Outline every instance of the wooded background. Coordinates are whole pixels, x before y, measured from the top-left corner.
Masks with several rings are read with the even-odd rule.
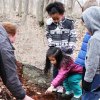
[[[14,45],[16,49],[16,58],[20,61],[24,63],[29,63],[27,64],[33,65],[41,69],[44,68],[45,59],[45,55],[48,48],[48,45],[47,40],[45,34],[45,27],[41,25],[43,25],[48,17],[48,15],[45,10],[45,7],[50,3],[55,1],[59,1],[63,3],[64,3],[66,9],[65,16],[68,17],[73,18],[75,21],[75,28],[77,32],[78,38],[77,36],[77,40],[75,54],[74,58],[76,57],[78,52],[80,48],[81,42],[85,31],[81,24],[80,23],[80,18],[83,8],[84,10],[87,5],[100,5],[100,0],[96,1],[97,0],[0,0],[0,22],[7,21],[9,21],[17,24],[18,28],[17,36],[16,41]],[[43,27],[40,27],[41,26]]]
[[[45,23],[48,17],[48,15],[45,10],[46,6],[50,3],[55,1],[59,1],[63,3],[66,9],[65,16],[75,20],[75,28],[77,33],[77,37],[76,48],[74,52],[73,58],[75,59],[76,58],[81,46],[81,43],[85,33],[86,32],[84,26],[81,25],[81,22],[80,17],[82,13],[82,11],[88,7],[93,5],[97,5],[100,6],[100,0],[58,0],[0,0],[0,22],[8,21],[12,22],[16,24],[18,28],[17,33],[16,41],[14,45],[16,50],[15,49],[15,54],[18,61],[22,62],[24,64],[23,68],[22,66],[19,66],[19,68],[23,69],[18,72],[20,72],[21,71],[20,76],[22,72],[22,78],[24,75],[24,79],[28,79],[27,82],[28,84],[25,84],[26,80],[24,83],[24,86],[27,91],[27,89],[30,91],[32,90],[32,92],[29,92],[32,96],[33,91],[38,91],[42,93],[46,89],[43,87],[47,87],[46,88],[50,85],[50,78],[44,76],[41,69],[43,69],[44,68],[46,52],[48,48],[48,45],[45,33]],[[8,92],[0,82],[0,94],[1,92],[0,97],[3,96],[4,96],[5,100],[9,100],[11,99],[7,99],[6,94]],[[41,86],[43,88],[39,88],[37,85]],[[29,85],[30,82],[34,84],[30,85]],[[2,93],[1,91],[2,89]]]
[[[27,19],[27,15],[31,14],[29,15],[36,17],[38,22],[39,22],[41,25],[43,21],[44,23],[44,19],[48,16],[47,15],[45,11],[46,6],[50,3],[53,2],[58,1],[64,3],[66,10],[66,16],[70,16],[73,12],[75,5],[77,5],[78,2],[79,8],[80,9],[82,10],[87,3],[85,2],[93,2],[91,3],[97,2],[99,6],[100,4],[100,0],[95,1],[97,0],[0,0],[0,10],[1,10],[0,14],[4,16],[9,16],[13,13],[16,13],[17,16],[22,17],[23,22],[25,22]],[[74,9],[77,10],[79,9]]]

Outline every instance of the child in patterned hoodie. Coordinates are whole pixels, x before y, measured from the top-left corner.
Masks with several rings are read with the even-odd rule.
[[[65,18],[64,14],[65,10],[64,5],[60,2],[53,2],[55,3],[50,3],[46,8],[46,10],[47,12],[50,17],[50,18],[46,25],[46,36],[48,41],[49,47],[54,46],[54,47],[58,47],[67,54],[72,54],[75,47],[76,37],[76,33],[74,27],[73,20],[72,20]]]
[[[68,94],[69,94],[73,92],[74,93],[74,97],[76,98],[80,98],[81,94],[82,96],[82,92],[79,82],[80,84],[80,82],[82,78],[82,72],[83,70],[81,66],[77,64],[74,63],[73,59],[69,56],[63,54],[60,48],[52,47],[47,51],[46,59],[46,63],[44,71],[46,73],[48,73],[48,70],[50,70],[51,66],[52,63],[54,68],[55,66],[58,70],[58,73],[56,77],[55,77],[51,83],[51,85],[47,90],[46,92],[49,93],[47,92],[52,92],[54,88],[55,88],[61,84],[63,81],[63,85],[65,89],[67,95]]]

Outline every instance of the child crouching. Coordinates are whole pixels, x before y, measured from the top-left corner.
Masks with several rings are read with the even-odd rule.
[[[58,73],[56,77],[55,77],[51,83],[51,86],[47,89],[46,93],[51,92],[58,86],[63,82],[63,86],[65,89],[66,94],[71,94],[72,92],[74,93],[74,97],[76,98],[80,98],[80,97],[82,94],[82,90],[80,86],[80,82],[82,79],[82,74],[83,68],[79,65],[75,64],[73,60],[70,56],[64,55],[61,50],[61,49],[55,47],[51,47],[47,52],[46,59],[46,64],[44,70],[45,74],[46,72],[47,74],[50,69],[52,65],[58,69]]]

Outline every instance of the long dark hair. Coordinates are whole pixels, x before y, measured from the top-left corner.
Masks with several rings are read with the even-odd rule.
[[[71,58],[68,56],[64,55],[60,48],[54,47],[50,47],[47,52],[46,57],[46,62],[44,70],[44,73],[47,74],[51,67],[51,65],[50,61],[48,57],[53,56],[55,57],[57,64],[55,65],[57,69],[60,69],[61,65],[63,61],[67,63],[66,64],[68,63]]]

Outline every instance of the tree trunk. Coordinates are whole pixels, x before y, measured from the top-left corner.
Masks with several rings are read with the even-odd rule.
[[[37,9],[36,11],[38,5],[37,4],[37,0],[33,0],[33,14],[36,18],[36,13]]]
[[[33,17],[33,9],[35,8],[33,4],[34,4],[33,0],[30,0],[30,13]]]
[[[44,24],[43,15],[44,2],[44,0],[38,0],[37,2],[36,15],[37,20],[40,26],[42,26]]]
[[[19,0],[18,12],[18,16],[20,16],[21,18],[22,14],[22,0]]]
[[[23,21],[26,22],[28,13],[29,7],[29,0],[25,0],[24,5],[24,14]]]
[[[75,4],[76,0],[65,0],[65,5],[66,9],[65,7],[66,11],[66,15],[70,17],[71,16],[72,16],[73,9]]]
[[[3,10],[3,1],[0,0],[0,10],[1,10],[0,14],[2,14]]]
[[[65,2],[65,0],[55,0],[64,4]]]
[[[6,4],[5,0],[3,0],[3,14],[5,17],[6,13],[6,5],[5,2]]]
[[[46,6],[48,5],[49,1],[50,0],[44,0],[44,5],[43,12],[45,13]]]
[[[12,5],[13,11],[16,11],[16,4],[15,0],[12,0]]]
[[[26,15],[28,15],[28,11],[29,5],[29,0],[25,0],[24,11]]]
[[[12,10],[11,5],[11,0],[9,0],[9,15],[11,12],[11,8]]]
[[[55,1],[56,0],[49,0],[48,4],[49,4]]]
[[[48,15],[46,11],[46,8],[49,2],[49,0],[44,0],[44,5],[43,12],[44,24],[46,22],[45,19],[46,19]]]
[[[98,4],[99,7],[100,5],[100,0],[96,0]]]
[[[87,0],[83,6],[83,11],[92,6],[98,6],[98,4],[96,0]]]

